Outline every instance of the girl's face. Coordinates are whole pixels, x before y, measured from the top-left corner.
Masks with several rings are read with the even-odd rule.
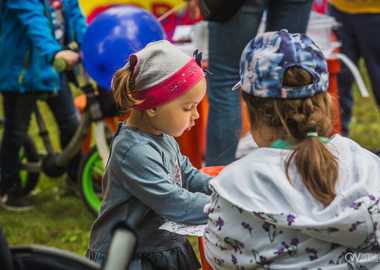
[[[182,95],[168,102],[153,109],[149,110],[148,115],[150,115],[150,123],[151,129],[150,133],[157,135],[161,135],[161,131],[174,137],[178,137],[186,130],[190,130],[195,124],[195,120],[199,118],[199,115],[197,110],[197,106],[203,98],[206,92],[206,80],[204,77],[196,84]]]

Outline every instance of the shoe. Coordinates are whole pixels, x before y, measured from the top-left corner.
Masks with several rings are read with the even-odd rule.
[[[13,185],[12,187],[5,189],[1,191],[1,200],[0,198],[1,206],[4,208],[11,211],[27,211],[32,209],[33,207],[32,203],[29,200],[24,194],[22,188],[17,185]]]

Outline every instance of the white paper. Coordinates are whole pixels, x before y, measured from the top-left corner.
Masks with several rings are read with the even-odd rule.
[[[173,41],[178,42],[187,41],[191,41],[191,37],[193,29],[193,25],[178,25],[176,27],[172,37]]]
[[[203,234],[206,224],[197,225],[193,225],[176,222],[172,221],[168,221],[158,228],[164,230],[165,230],[179,234],[184,235],[199,236],[197,237],[203,236]]]

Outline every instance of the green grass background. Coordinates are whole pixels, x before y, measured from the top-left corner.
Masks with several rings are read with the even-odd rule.
[[[34,244],[45,245],[70,251],[84,256],[88,243],[90,229],[95,217],[88,211],[79,195],[66,189],[65,182],[65,175],[58,178],[50,178],[42,174],[39,182],[35,190],[31,193],[30,197],[34,205],[34,210],[27,212],[14,213],[0,208],[0,223],[4,230],[9,245],[17,245]],[[356,141],[364,147],[369,149],[380,148],[380,116],[379,111],[373,100],[373,95],[369,98],[362,98],[356,86],[354,92],[355,99],[354,114],[350,125],[351,129],[351,133],[350,137]],[[43,102],[38,102],[48,126],[53,143],[56,149],[59,150],[57,139],[58,135],[56,124],[48,108]],[[42,142],[38,137],[35,123],[33,120],[30,128],[30,132],[37,142],[38,149],[42,147]],[[361,63],[361,69],[362,75],[367,86],[370,90],[370,84],[363,63]],[[197,240],[195,237],[189,237],[196,251],[198,251]]]

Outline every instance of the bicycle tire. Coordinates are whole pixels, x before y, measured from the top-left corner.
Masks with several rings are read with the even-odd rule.
[[[26,162],[38,162],[39,160],[37,149],[33,140],[31,136],[28,134],[26,139],[24,143],[19,152],[19,156],[21,163]],[[20,169],[22,170],[19,171],[19,175],[21,182],[21,186],[24,194],[26,195],[37,185],[40,173],[31,173],[25,170]],[[0,117],[0,128],[3,129],[4,127],[3,126],[5,121],[3,117]]]
[[[102,198],[102,188],[101,184],[104,171],[104,166],[101,160],[100,161],[100,156],[96,146],[92,146],[88,151],[83,158],[80,165],[78,173],[78,180],[80,184],[79,187],[81,196],[86,206],[95,217],[99,211]]]
[[[39,160],[39,156],[34,142],[31,136],[29,134],[23,146],[20,150],[19,155],[21,162],[26,159],[27,162],[38,162]],[[38,182],[39,177],[40,173],[32,173],[25,170],[20,170],[19,174],[21,182],[21,186],[23,190],[23,193],[26,195],[34,189]]]

